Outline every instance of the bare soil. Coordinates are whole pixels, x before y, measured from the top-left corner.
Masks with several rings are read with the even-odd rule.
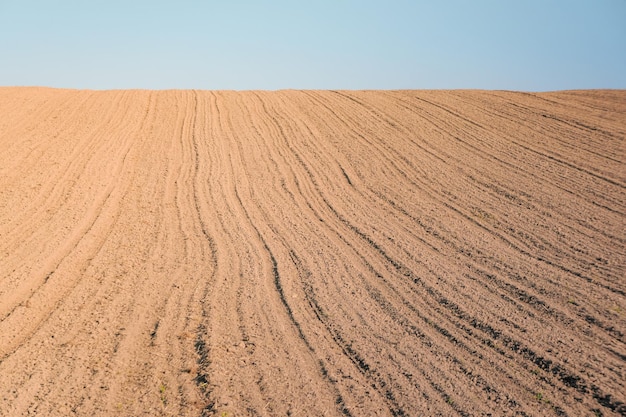
[[[265,92],[153,91],[85,91],[38,88],[0,88],[0,416],[217,416],[626,415],[626,91],[569,91],[537,94],[487,91],[289,91]]]

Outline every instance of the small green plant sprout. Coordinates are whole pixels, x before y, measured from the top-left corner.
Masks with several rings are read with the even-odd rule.
[[[165,405],[167,404],[166,391],[166,385],[162,383],[159,385],[160,399],[163,405]]]
[[[550,399],[546,398],[541,392],[537,392],[535,395],[535,397],[537,400],[546,404],[551,404],[551,403]]]

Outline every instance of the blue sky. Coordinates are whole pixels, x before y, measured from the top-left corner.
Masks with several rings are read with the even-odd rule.
[[[417,89],[472,88],[536,91],[596,88],[626,88],[626,0],[503,0],[375,1],[363,0],[273,1],[229,0],[216,1],[72,0],[0,0],[0,85],[103,89],[132,88],[167,89],[171,88],[222,89]]]

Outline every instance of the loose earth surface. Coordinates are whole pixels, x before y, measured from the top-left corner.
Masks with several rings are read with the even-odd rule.
[[[626,91],[569,91],[537,94],[497,91],[288,91],[268,92],[152,91],[90,91],[0,87],[0,416],[235,416],[626,415]]]

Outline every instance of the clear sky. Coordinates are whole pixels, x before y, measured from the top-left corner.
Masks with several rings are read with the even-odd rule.
[[[626,0],[412,0],[282,0],[264,1],[240,0],[202,1],[180,0],[0,0],[0,85],[102,89],[133,88],[166,89],[172,88],[197,89],[403,89],[479,88],[535,91],[596,88],[626,88]]]

